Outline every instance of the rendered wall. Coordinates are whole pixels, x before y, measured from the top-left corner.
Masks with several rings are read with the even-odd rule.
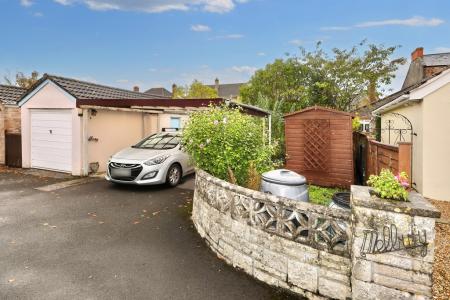
[[[424,98],[422,103],[423,109],[423,193],[425,197],[439,200],[450,201],[450,181],[448,172],[450,169],[450,123],[448,111],[450,113],[450,83],[446,85]]]
[[[148,115],[141,112],[137,112],[115,111],[98,109],[94,115],[91,110],[88,110],[88,120],[86,136],[87,140],[87,155],[88,153],[87,164],[99,162],[99,172],[105,172],[107,163],[109,159],[112,155],[125,148],[132,146],[147,136],[158,131],[154,127],[155,123],[152,119],[152,115]]]

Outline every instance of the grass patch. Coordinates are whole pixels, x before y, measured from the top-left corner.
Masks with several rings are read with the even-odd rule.
[[[334,193],[344,191],[343,189],[335,188],[330,188],[311,185],[309,185],[309,199],[311,203],[328,206],[332,201],[332,197]]]

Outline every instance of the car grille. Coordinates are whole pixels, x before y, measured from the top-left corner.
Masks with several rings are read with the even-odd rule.
[[[111,178],[118,180],[125,181],[132,181],[136,179],[137,177],[141,172],[143,168],[140,164],[127,164],[121,163],[111,162],[108,167]],[[131,169],[131,175],[126,177],[120,176],[113,176],[112,173],[112,169]]]
[[[111,162],[110,165],[111,167],[116,168],[136,168],[140,166],[140,164],[131,164],[121,163]]]

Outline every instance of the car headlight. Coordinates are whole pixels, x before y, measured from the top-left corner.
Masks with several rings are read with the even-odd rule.
[[[149,166],[161,164],[170,156],[168,155],[162,155],[164,156],[159,156],[149,160],[145,162],[144,163],[144,164]]]

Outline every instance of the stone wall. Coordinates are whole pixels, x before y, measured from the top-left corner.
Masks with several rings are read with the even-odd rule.
[[[192,219],[197,230],[217,255],[231,265],[266,283],[285,289],[312,299],[431,299],[431,274],[434,258],[434,218],[439,217],[439,212],[418,194],[411,193],[411,203],[392,203],[373,198],[366,187],[352,187],[352,211],[335,209],[309,203],[299,202],[258,192],[231,184],[199,170],[197,170]],[[365,232],[369,230],[376,231],[391,223],[396,223],[399,233],[408,233],[412,225],[419,230],[425,230],[427,235],[427,253],[423,258],[420,254],[420,249],[394,251],[383,253],[365,254],[361,249]]]
[[[260,280],[272,285],[288,289],[294,292],[313,299],[331,298],[344,299],[351,297],[350,278],[351,274],[350,245],[350,212],[307,203],[293,201],[265,194],[240,187],[215,178],[198,169],[196,179],[196,188],[194,197],[193,220],[200,235],[205,238],[212,250],[221,258],[231,265],[242,270]]]
[[[352,207],[353,232],[352,237],[353,241],[352,250],[352,290],[354,299],[431,299],[432,273],[434,259],[435,219],[440,217],[440,213],[418,193],[410,192],[409,202],[393,202],[371,197],[368,187],[352,186]],[[403,235],[410,243],[415,239],[421,239],[427,243],[426,248],[420,247],[407,250],[383,252],[383,243],[388,249],[392,247],[392,243],[387,242],[391,233],[383,235],[383,230],[387,230],[393,223],[396,229],[393,233],[397,235],[397,240]],[[374,242],[376,237],[367,235],[365,249],[368,250],[370,239],[374,245],[371,249],[376,249],[374,254],[366,254],[361,252],[364,241],[364,234],[369,228],[379,233],[378,242]],[[420,237],[407,237],[411,232],[420,233]],[[421,253],[424,249],[426,253]]]

